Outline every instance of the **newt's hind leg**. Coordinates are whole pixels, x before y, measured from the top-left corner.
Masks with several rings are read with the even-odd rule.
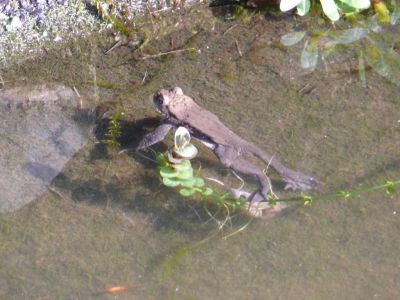
[[[258,202],[263,200],[267,200],[270,187],[270,183],[267,177],[262,170],[258,168],[251,163],[246,160],[240,153],[238,153],[236,149],[229,147],[219,145],[215,148],[214,152],[219,159],[222,164],[240,173],[253,176],[257,179],[259,186],[259,191],[252,197],[251,201]]]

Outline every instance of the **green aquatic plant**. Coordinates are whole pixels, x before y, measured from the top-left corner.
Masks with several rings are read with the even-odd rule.
[[[306,31],[297,31],[286,34],[282,36],[280,42],[285,46],[293,46],[299,43],[303,40],[305,40],[302,52],[301,53],[300,63],[302,68],[311,71],[315,70],[320,55],[322,59],[326,59],[333,52],[334,48],[340,45],[345,45],[354,43],[362,40],[370,33],[370,29],[358,27],[348,29],[331,31],[332,30],[322,31],[315,31],[311,34]]]
[[[319,60],[325,61],[337,49],[342,49],[351,45],[356,53],[358,60],[358,67],[359,77],[364,86],[366,86],[366,78],[365,71],[367,66],[396,85],[400,85],[400,55],[393,46],[399,36],[393,34],[393,39],[385,38],[385,34],[391,35],[390,29],[385,25],[380,23],[377,15],[373,17],[354,23],[352,28],[341,29],[339,26],[335,30],[329,29],[325,31],[312,29],[308,30],[290,32],[281,37],[280,41],[282,45],[289,47],[295,46],[303,41],[303,47],[300,58],[300,64],[302,68],[311,72],[315,70]],[[394,10],[390,15],[390,26],[394,27],[400,18],[400,12]]]
[[[371,12],[377,14],[379,22],[388,23],[389,21],[389,8],[383,0],[279,0],[279,8],[281,12],[287,12],[296,9],[297,16],[305,16],[310,13],[313,15],[324,15],[332,22],[338,22],[342,17],[353,20],[356,19],[358,15]],[[276,1],[259,0],[247,0],[243,1],[233,0],[213,0],[209,6],[214,7],[229,5],[234,7],[226,17],[227,20],[234,19],[242,17],[249,8],[253,9],[255,8],[265,10],[266,6],[268,9],[268,13],[274,13],[274,8],[270,5]],[[390,0],[389,7],[397,6],[395,0]]]
[[[234,211],[247,211],[253,215],[260,214],[261,207],[251,209],[247,200],[250,194],[237,195],[233,198],[231,191],[219,192],[214,191],[211,187],[207,186],[203,178],[194,175],[194,171],[190,160],[196,156],[198,152],[197,148],[190,143],[190,135],[187,129],[183,127],[179,127],[175,133],[175,140],[174,147],[165,153],[159,153],[157,156],[157,169],[162,181],[165,186],[177,189],[182,196],[187,197],[199,197],[205,205],[206,212],[212,219],[218,223],[219,229],[223,229],[230,219],[231,216]],[[219,210],[214,214],[209,211],[207,207],[208,204],[215,205],[221,209],[224,217],[221,221],[215,216],[221,211]],[[249,224],[234,232],[239,232]],[[214,179],[216,181],[225,187],[225,185],[219,181]]]
[[[389,8],[383,0],[280,0],[279,5],[280,12],[287,12],[296,9],[296,13],[300,16],[305,16],[311,12],[314,14],[320,12],[328,18],[331,22],[335,22],[339,21],[341,17],[352,19],[356,18],[359,13],[370,10],[376,13],[380,22],[389,22]],[[227,19],[240,17],[243,15],[247,8],[263,8],[269,1],[254,1],[250,0],[246,1],[222,0],[214,0],[210,6],[215,7],[229,4],[233,4],[232,16]],[[391,0],[390,6],[395,5],[395,0]]]
[[[319,0],[318,2],[309,0],[280,0],[280,7],[281,11],[285,12],[296,8],[298,15],[303,16],[309,13],[311,6],[315,5],[319,2],[323,12],[332,22],[338,21],[342,15],[347,16],[353,15],[367,9],[371,7],[371,0]],[[385,3],[381,0],[379,6],[375,5],[374,4],[374,8],[379,9],[380,13],[383,17],[387,9]]]
[[[211,196],[214,192],[210,187],[206,187],[203,179],[194,175],[194,171],[191,164],[190,159],[194,158],[197,155],[198,151],[196,147],[190,143],[190,135],[186,128],[180,126],[175,133],[175,140],[174,147],[165,153],[161,153],[157,155],[157,159],[158,165],[157,170],[162,179],[162,181],[165,186],[178,188],[181,195],[187,197],[198,193],[202,196]]]
[[[215,192],[210,188],[206,187],[203,179],[194,175],[190,160],[196,156],[198,151],[190,142],[190,134],[185,128],[181,127],[175,133],[175,146],[166,153],[161,153],[157,155],[157,159],[158,165],[157,169],[164,185],[170,187],[179,189],[179,193],[185,197],[200,195],[202,200],[206,202],[211,202],[223,208],[224,216],[223,220],[218,220],[215,214],[210,213],[205,205],[206,212],[212,220],[216,221],[218,225],[218,230],[196,243],[178,248],[174,251],[163,261],[162,266],[163,276],[168,277],[172,274],[183,257],[205,245],[214,238],[219,237],[219,232],[221,232],[228,223],[232,226],[231,219],[231,209],[247,210],[249,214],[258,217],[263,217],[262,211],[280,205],[282,210],[285,206],[280,203],[287,202],[299,202],[305,205],[310,205],[316,201],[336,200],[353,198],[360,195],[378,190],[385,190],[389,194],[394,194],[396,191],[396,186],[400,184],[400,180],[389,180],[382,184],[348,191],[344,190],[334,193],[322,195],[302,195],[278,200],[273,192],[267,200],[262,202],[263,207],[252,206],[247,202],[248,197],[241,196],[237,199],[230,198],[230,193],[219,194]],[[238,229],[231,228],[231,233],[222,236],[223,240],[229,238],[245,230],[250,224],[253,219],[251,219],[243,225],[240,225]]]
[[[189,160],[187,159],[181,159],[180,162],[171,162],[165,154],[162,153],[157,155],[158,168],[158,172],[162,179],[163,184],[168,187],[177,187],[181,195],[186,197],[194,195],[195,193],[199,193],[204,196],[212,195],[213,191],[211,188],[205,186],[204,180],[200,177],[194,176],[193,169]]]
[[[157,169],[162,181],[165,186],[177,189],[182,196],[187,197],[196,197],[200,198],[208,215],[213,220],[217,222],[220,229],[223,229],[225,225],[229,222],[233,212],[243,213],[258,217],[269,218],[281,211],[285,206],[279,202],[277,196],[270,190],[268,201],[256,202],[251,201],[256,193],[250,193],[240,189],[234,189],[229,187],[217,179],[213,178],[207,178],[209,182],[213,182],[224,188],[224,192],[218,191],[214,191],[211,187],[206,185],[204,179],[195,175],[190,160],[194,158],[198,152],[197,148],[190,143],[190,135],[187,129],[183,127],[179,127],[175,133],[175,140],[174,147],[165,153],[161,153],[157,155],[157,161],[158,165]],[[211,213],[207,207],[208,203],[218,208],[216,213]],[[246,224],[228,236],[234,235],[247,227],[248,223]],[[219,220],[217,216],[221,211],[223,215],[223,219]]]
[[[395,180],[388,180],[381,184],[369,186],[363,188],[351,190],[344,190],[337,192],[327,194],[317,195],[301,195],[289,198],[279,199],[280,202],[301,202],[305,205],[308,205],[316,201],[336,200],[354,198],[361,195],[373,192],[379,190],[385,190],[387,194],[396,194],[396,186],[400,185],[400,179]]]
[[[104,143],[115,147],[120,146],[120,144],[118,140],[121,135],[120,121],[122,117],[126,112],[126,110],[122,110],[115,112],[111,117],[108,122],[107,133],[106,131],[105,135],[107,139],[101,141]]]
[[[400,180],[389,180],[382,184],[367,187],[353,190],[344,190],[334,193],[318,195],[308,195],[302,194],[298,196],[288,198],[280,199],[271,191],[269,195],[268,199],[256,204],[249,203],[248,199],[251,199],[252,194],[242,191],[237,197],[232,197],[232,188],[229,192],[219,193],[215,192],[211,187],[206,186],[204,179],[195,175],[190,160],[194,158],[198,152],[197,148],[190,143],[190,135],[186,128],[180,126],[175,133],[175,140],[174,147],[165,153],[159,153],[157,156],[157,170],[165,186],[178,189],[179,193],[185,197],[189,197],[198,195],[205,203],[212,203],[224,209],[226,217],[223,222],[219,222],[221,229],[227,222],[231,214],[231,210],[246,210],[252,215],[258,217],[263,217],[263,211],[274,209],[276,205],[279,206],[275,213],[281,211],[285,206],[281,203],[290,202],[302,202],[305,206],[317,201],[336,200],[353,198],[366,193],[384,189],[388,194],[392,194],[396,192],[395,186],[400,185]],[[225,187],[225,184],[215,179],[211,180]],[[207,212],[210,216],[215,219],[208,211]]]

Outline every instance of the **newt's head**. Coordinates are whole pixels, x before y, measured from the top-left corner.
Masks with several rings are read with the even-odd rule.
[[[157,111],[159,111],[163,116],[168,117],[170,116],[170,111],[171,113],[170,106],[171,104],[179,102],[184,96],[182,89],[178,87],[174,87],[176,88],[168,89],[162,89],[156,92],[153,97],[153,102]]]

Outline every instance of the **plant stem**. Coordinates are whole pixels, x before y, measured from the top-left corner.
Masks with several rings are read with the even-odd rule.
[[[290,202],[301,201],[306,202],[332,200],[340,198],[345,198],[345,199],[358,196],[362,194],[368,193],[376,190],[387,189],[390,194],[395,185],[400,185],[400,179],[392,181],[386,181],[384,184],[376,185],[364,188],[356,189],[348,191],[342,191],[334,193],[319,195],[303,195],[287,198],[276,200],[267,200],[271,203],[275,201],[282,202]]]

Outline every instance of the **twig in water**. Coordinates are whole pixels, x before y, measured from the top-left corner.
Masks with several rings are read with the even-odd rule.
[[[271,163],[274,157],[273,155],[268,162],[267,167],[263,170],[265,174],[267,170],[268,170]]]
[[[227,29],[223,34],[224,35],[228,33],[230,31],[238,25],[236,24],[232,26]]]
[[[81,96],[76,87],[74,86],[73,85],[73,89],[76,94],[80,99],[81,97]]]
[[[49,186],[48,189],[52,192],[58,196],[62,199],[65,200],[66,198],[61,192],[51,186]]]
[[[153,29],[154,27],[154,23],[153,12],[152,12],[148,3],[146,3],[146,8],[148,12],[150,21],[152,25]]]
[[[146,70],[142,80],[141,85],[143,85],[147,77],[147,73],[148,75],[147,71],[148,70]]]
[[[141,156],[141,157],[150,161],[154,163],[157,163],[157,161],[147,156],[146,156],[139,152],[136,152],[137,155]],[[127,148],[125,149],[124,149],[119,152],[118,151],[118,155],[125,153],[128,153],[132,151],[132,149]],[[150,148],[148,149],[152,150],[154,153],[155,151]]]
[[[122,217],[130,224],[133,226],[136,226],[135,222],[129,217],[124,213],[122,213]]]
[[[310,82],[309,82],[303,86],[298,92],[298,93],[303,95],[311,93],[315,88],[313,85],[312,87]]]
[[[237,49],[238,52],[240,57],[242,57],[243,56],[238,42],[235,38],[235,42]]]
[[[156,58],[167,55],[172,54],[174,54],[189,51],[197,51],[197,49],[195,48],[187,48],[183,49],[174,50],[166,52],[165,52],[152,55],[147,55],[145,54],[139,59],[144,60],[149,59]]]
[[[243,187],[245,183],[243,179],[233,170],[231,170],[233,174],[241,183],[241,184],[239,188],[236,189],[238,190],[242,190]]]
[[[161,12],[167,11],[172,9],[172,7],[167,7],[153,11],[149,12],[153,15],[155,15]]]
[[[122,40],[120,40],[118,41],[111,46],[106,52],[105,50],[105,55],[108,55],[110,52],[119,47],[122,45]]]

